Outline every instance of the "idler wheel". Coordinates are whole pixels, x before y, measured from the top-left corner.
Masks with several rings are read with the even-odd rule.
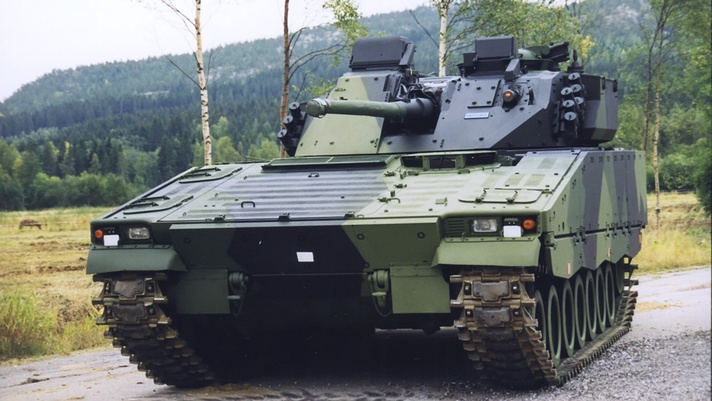
[[[561,311],[558,292],[555,286],[552,284],[549,288],[547,295],[546,310],[547,343],[547,347],[554,367],[558,366],[561,360],[562,342]]]
[[[615,273],[614,275],[616,279],[616,295],[617,297],[621,296],[622,293],[624,289],[625,283],[625,269],[621,266],[614,265],[612,267]]]
[[[562,338],[562,345],[565,357],[569,357],[573,356],[577,333],[576,325],[577,317],[577,311],[574,305],[574,300],[573,291],[569,280],[564,280],[561,292],[561,324],[563,337]]]

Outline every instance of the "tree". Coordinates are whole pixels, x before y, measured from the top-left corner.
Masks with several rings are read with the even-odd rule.
[[[64,141],[64,150],[61,161],[59,165],[60,172],[64,177],[74,175],[76,174],[74,152],[74,148],[68,141]]]
[[[334,24],[343,35],[342,41],[334,43],[327,44],[325,48],[307,52],[295,57],[295,51],[300,38],[307,28],[303,27],[294,32],[290,33],[289,22],[289,0],[284,0],[283,19],[283,80],[280,104],[280,123],[286,118],[291,82],[297,71],[311,61],[319,57],[328,56],[336,56],[347,47],[352,46],[355,41],[367,33],[366,29],[359,22],[361,15],[358,11],[358,7],[353,0],[328,0],[323,4],[323,8],[331,11],[335,20]],[[281,145],[279,154],[282,158],[286,157],[286,150]]]
[[[194,37],[196,41],[196,50],[194,54],[198,78],[197,81],[181,70],[187,76],[198,86],[200,94],[201,118],[201,125],[203,138],[204,152],[204,165],[212,165],[212,140],[210,134],[208,98],[208,90],[204,64],[201,25],[200,21],[202,0],[195,0],[195,12],[193,20],[184,13],[170,0],[161,0],[161,2],[180,17],[185,25]]]
[[[268,161],[275,158],[279,156],[280,151],[274,141],[266,139],[262,139],[259,148],[253,145],[250,148],[248,155],[249,160],[254,161]]]
[[[656,228],[660,227],[660,183],[658,147],[660,138],[661,102],[663,62],[672,45],[671,34],[668,23],[682,8],[686,2],[680,0],[648,0],[650,5],[655,24],[652,32],[647,36],[647,87],[645,92],[643,144],[646,154],[648,145],[651,123],[653,131],[653,160],[653,165],[656,201],[655,209]]]
[[[695,146],[698,151],[694,164],[696,167],[693,172],[693,178],[697,197],[700,203],[703,207],[708,215],[712,213],[712,143],[706,138],[701,138]]]
[[[24,151],[21,155],[15,162],[13,169],[15,176],[22,185],[24,189],[28,188],[38,173],[41,172],[41,160],[34,152],[28,151]]]
[[[234,147],[232,140],[229,136],[223,136],[218,139],[216,145],[215,158],[217,163],[235,163],[243,161],[243,158]]]
[[[472,40],[467,41],[466,39],[471,37],[472,33],[468,30],[462,28],[467,25],[463,22],[469,18],[472,5],[468,3],[476,0],[431,0],[431,3],[438,13],[439,19],[439,28],[437,41],[417,19],[413,11],[411,11],[411,15],[422,28],[429,37],[438,47],[438,71],[440,76],[445,76],[447,73],[448,62],[452,54],[457,51],[472,43]]]
[[[11,177],[5,172],[0,165],[0,210],[21,210],[24,206],[24,201],[22,185],[15,179]]]
[[[6,174],[12,174],[16,159],[20,158],[20,154],[17,149],[13,146],[9,144],[4,141],[0,141],[0,171],[4,170]]]
[[[447,49],[448,18],[448,11],[450,7],[456,0],[432,0],[432,3],[438,12],[439,18],[438,49],[438,64],[439,76],[446,76]]]
[[[516,37],[520,47],[538,46],[554,42],[569,41],[581,57],[587,55],[593,44],[591,37],[582,34],[580,23],[565,6],[558,5],[554,0],[539,0],[535,1],[517,0],[431,0],[431,3],[438,13],[440,22],[437,41],[418,20],[412,11],[411,14],[438,48],[439,75],[445,75],[452,55],[471,45],[477,37],[510,35]]]
[[[92,174],[101,174],[102,170],[102,166],[99,157],[96,153],[93,153],[92,155],[90,167],[89,166],[88,172]]]
[[[178,165],[178,149],[180,145],[177,139],[164,136],[161,142],[161,146],[158,150],[158,165],[161,176],[160,175],[161,180],[167,180],[175,176],[180,172],[180,168]]]

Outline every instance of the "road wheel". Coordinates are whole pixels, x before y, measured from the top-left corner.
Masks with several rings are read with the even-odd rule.
[[[608,326],[612,326],[615,322],[617,306],[617,299],[616,292],[617,292],[614,273],[612,264],[608,263],[604,267],[604,279],[606,290],[606,319]]]
[[[574,306],[574,300],[572,288],[569,280],[564,280],[561,292],[561,297],[560,301],[561,305],[561,313],[562,341],[563,357],[569,357],[573,356],[576,342],[576,310]]]
[[[547,345],[550,355],[550,357],[555,367],[559,365],[561,359],[562,341],[561,310],[558,292],[555,286],[552,284],[549,288],[547,296],[546,311]]]
[[[574,312],[574,317],[576,332],[576,348],[579,349],[583,348],[586,342],[588,331],[588,301],[583,280],[581,274],[577,274],[575,278],[573,286]]]
[[[597,332],[601,333],[606,330],[607,322],[607,315],[606,311],[607,307],[607,290],[603,272],[604,268],[599,266],[594,273],[594,277],[596,300],[595,302],[596,306],[596,314],[598,327]]]
[[[594,339],[597,335],[598,331],[597,302],[595,281],[593,277],[593,273],[588,269],[585,273],[583,278],[585,291],[587,302],[586,301],[587,313],[587,338],[589,341]]]
[[[534,296],[534,308],[533,315],[537,322],[537,327],[540,332],[542,336],[541,341],[547,344],[547,329],[546,320],[546,310],[542,294],[539,290],[536,290]]]

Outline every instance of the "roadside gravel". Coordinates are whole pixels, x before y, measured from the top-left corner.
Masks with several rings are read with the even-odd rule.
[[[225,385],[184,393],[174,393],[177,399],[196,400],[227,400],[236,401],[259,400],[322,401],[526,401],[538,400],[555,401],[573,400],[630,401],[680,400],[691,401],[711,400],[710,331],[700,331],[666,337],[618,342],[576,377],[564,385],[531,391],[504,389],[484,380],[475,380],[456,371],[450,372],[455,380],[442,379],[449,374],[440,370],[425,369],[419,373],[413,371],[421,361],[401,362],[388,367],[407,372],[406,376],[391,372],[383,375],[336,374],[330,375],[308,363],[301,366],[305,369],[314,369],[320,373],[314,376],[306,374],[287,384],[279,371],[275,377],[251,380],[251,385]],[[423,355],[426,364],[428,355]]]
[[[527,394],[515,394],[500,390],[493,390],[491,397],[479,398],[473,393],[471,399],[466,393],[457,399],[468,400],[607,400],[635,401],[644,400],[708,400],[712,399],[710,360],[710,344],[711,340],[709,331],[700,331],[695,333],[677,335],[665,338],[637,340],[617,343],[590,365],[579,375],[561,387],[553,387]]]
[[[654,277],[641,277],[637,310],[631,331],[565,385],[530,391],[517,391],[499,387],[484,379],[478,380],[466,359],[454,329],[445,329],[431,336],[415,331],[383,331],[362,343],[339,339],[329,348],[317,341],[296,347],[288,346],[278,355],[280,363],[268,371],[233,383],[193,390],[182,390],[167,386],[156,386],[114,349],[84,352],[12,366],[0,366],[0,401],[63,401],[71,399],[89,401],[121,400],[186,401],[252,401],[256,400],[321,401],[509,401],[553,400],[692,401],[712,399],[711,344],[711,270],[706,267]]]

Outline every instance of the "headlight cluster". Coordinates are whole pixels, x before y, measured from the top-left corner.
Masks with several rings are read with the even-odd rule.
[[[478,217],[461,219],[455,218],[446,220],[445,225],[445,230],[446,236],[454,237],[467,236],[499,236],[507,238],[516,238],[528,234],[537,233],[537,223],[535,217]]]
[[[115,246],[134,243],[146,243],[152,240],[150,228],[146,226],[126,226],[124,227],[103,227],[95,229],[92,234],[92,242],[106,246]]]

